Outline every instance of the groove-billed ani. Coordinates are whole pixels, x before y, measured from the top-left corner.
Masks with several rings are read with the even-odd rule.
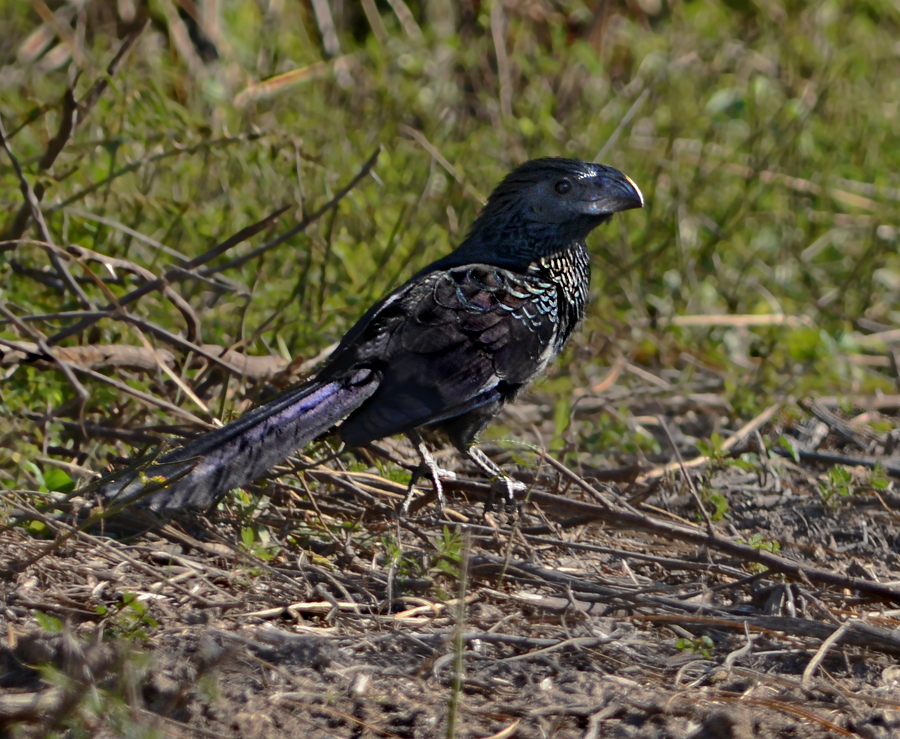
[[[145,497],[145,502],[156,511],[210,507],[227,492],[259,477],[320,435],[333,430],[351,447],[418,429],[437,429],[481,468],[498,477],[503,474],[473,443],[492,417],[559,354],[583,316],[588,295],[590,266],[584,238],[617,212],[643,206],[641,191],[627,176],[608,166],[559,158],[530,160],[512,171],[492,193],[462,244],[455,251],[426,267],[369,309],[347,334],[315,376],[217,430],[205,434],[162,456],[145,473],[177,480]],[[101,487],[106,496],[139,497],[146,484],[132,474]],[[439,471],[426,455],[435,479]]]

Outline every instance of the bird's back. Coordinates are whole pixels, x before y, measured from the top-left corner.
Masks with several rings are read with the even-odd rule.
[[[558,253],[536,260],[521,272],[478,262],[433,272],[389,295],[355,341],[321,370],[320,378],[327,381],[337,373],[364,366],[379,373],[378,390],[341,424],[340,435],[348,444],[356,445],[422,427],[434,427],[446,431],[457,446],[466,447],[494,414],[526,385],[542,373],[562,349],[584,312],[589,283],[589,258],[583,242],[577,242]]]

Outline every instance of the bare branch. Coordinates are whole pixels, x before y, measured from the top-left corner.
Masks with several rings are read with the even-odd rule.
[[[194,268],[207,262],[262,230],[289,208],[283,207],[268,216],[264,219],[243,229],[235,235],[191,261],[187,262],[185,266],[177,270],[171,270],[162,277],[149,282],[118,300],[118,305],[107,306],[101,314],[94,314],[59,332],[48,340],[51,345],[82,331],[105,317],[110,317],[119,309],[154,291],[167,288],[170,284],[187,278],[186,271]]]
[[[8,309],[3,300],[0,304],[0,313],[4,316],[23,333],[35,340],[36,345],[45,356],[57,364],[81,399],[85,400],[90,396],[87,390],[74,375],[70,364],[61,358],[55,355],[46,342],[44,338],[38,331],[27,326],[14,314]]]
[[[356,176],[329,201],[310,216],[306,216],[303,220],[283,234],[262,245],[248,254],[216,267],[201,271],[201,274],[206,276],[229,269],[239,267],[256,257],[282,243],[297,234],[301,232],[327,212],[335,207],[372,169],[380,153],[380,146],[364,164]],[[194,265],[188,264],[186,268]]]
[[[48,244],[54,244],[41,211],[39,201],[34,192],[10,146],[0,118],[0,141],[5,149],[17,174],[23,196],[31,211],[31,216],[37,225],[41,240]],[[74,279],[65,264],[53,250],[49,250],[48,254],[53,265],[59,275],[68,288],[79,301],[84,308],[93,310],[93,305],[88,297]]]

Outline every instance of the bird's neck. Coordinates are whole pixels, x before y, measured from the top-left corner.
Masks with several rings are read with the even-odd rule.
[[[543,223],[519,217],[514,214],[490,211],[486,209],[476,221],[463,243],[440,263],[442,267],[473,263],[485,263],[521,273],[525,272],[531,264],[545,255],[565,251],[577,238],[555,224]]]

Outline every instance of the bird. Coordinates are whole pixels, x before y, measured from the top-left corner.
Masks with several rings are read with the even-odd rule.
[[[496,186],[458,248],[429,265],[370,307],[348,332],[314,375],[220,428],[201,435],[164,454],[140,471],[121,473],[98,488],[105,498],[127,504],[137,502],[161,515],[184,509],[210,509],[229,491],[254,481],[320,436],[333,432],[347,445],[354,448],[392,435],[407,434],[417,447],[443,507],[441,476],[448,474],[436,465],[419,433],[438,431],[463,455],[494,479],[503,481],[511,499],[517,484],[477,446],[478,436],[501,409],[544,372],[563,349],[584,316],[589,295],[590,259],[585,240],[589,233],[619,212],[644,206],[642,191],[628,176],[610,166],[567,158],[538,158],[517,166]]]

